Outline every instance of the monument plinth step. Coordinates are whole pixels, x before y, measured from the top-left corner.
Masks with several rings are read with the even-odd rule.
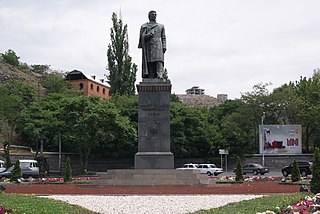
[[[140,169],[136,170],[135,169],[131,170],[108,170],[107,174],[101,174],[99,180],[94,181],[91,185],[102,186],[108,186],[121,185],[125,186],[136,185],[141,185],[145,186],[152,185],[187,185],[191,186],[196,185],[210,185],[216,183],[213,181],[208,179],[208,177],[206,174],[202,174],[197,170],[182,170],[158,169]]]

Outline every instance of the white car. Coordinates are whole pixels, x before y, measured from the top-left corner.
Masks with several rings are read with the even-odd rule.
[[[201,173],[205,173],[209,175],[209,176],[214,175],[216,176],[222,173],[223,173],[223,169],[221,168],[216,167],[216,165],[214,164],[198,164],[198,168],[200,169]]]
[[[4,167],[5,163],[4,161],[0,160],[0,172],[2,172],[6,170],[6,167]]]
[[[38,177],[39,175],[39,166],[37,161],[35,160],[18,160],[20,161],[20,165],[23,176],[24,177]]]
[[[198,165],[199,164],[188,163],[190,164],[184,164],[183,167],[177,168],[177,170],[199,170]]]

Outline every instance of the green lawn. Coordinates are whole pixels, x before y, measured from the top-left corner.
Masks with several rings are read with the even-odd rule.
[[[10,194],[0,193],[0,205],[5,207],[6,209],[10,209],[16,214],[24,214],[22,213],[31,214],[35,213],[58,214],[66,214],[64,213],[73,214],[95,214],[95,212],[82,208],[78,206],[67,204],[67,203],[51,199],[41,198],[32,195]],[[266,196],[261,198],[238,202],[239,203],[232,203],[222,207],[209,210],[204,210],[195,212],[194,214],[227,214],[225,213],[232,214],[234,213],[239,214],[254,214],[257,212],[263,212],[269,210],[275,210],[275,207],[279,207],[282,209],[290,205],[295,204],[299,199],[303,198],[308,195],[311,195],[311,193],[296,193],[292,194],[277,194]]]
[[[263,212],[269,210],[274,211],[275,207],[286,208],[288,205],[292,205],[296,203],[299,199],[303,198],[308,195],[313,195],[310,193],[296,193],[292,194],[276,194],[267,196],[260,198],[244,201],[243,201],[236,203],[231,203],[227,205],[222,207],[209,210],[206,210],[194,212],[194,214],[227,214],[225,213],[232,214],[256,214],[256,212]]]
[[[5,207],[6,209],[10,209],[16,214],[38,214],[42,213],[49,214],[67,214],[65,213],[72,214],[93,214],[96,213],[78,206],[72,205],[66,203],[61,201],[57,201],[52,199],[40,198],[33,195],[10,194],[0,193],[0,205]]]

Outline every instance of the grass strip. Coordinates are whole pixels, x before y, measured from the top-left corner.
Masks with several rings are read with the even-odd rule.
[[[97,213],[78,206],[69,204],[61,201],[50,199],[37,197],[36,195],[9,194],[4,193],[0,193],[0,205],[7,209],[11,209],[15,214],[24,214],[22,213],[30,214],[37,213],[37,214],[41,213],[50,214],[66,214],[64,213],[73,214],[95,214]]]
[[[311,193],[303,193],[297,192],[299,193],[281,194],[276,194],[270,195],[255,199],[247,200],[235,203],[231,203],[221,207],[208,210],[201,210],[193,213],[196,214],[227,214],[225,213],[232,214],[234,213],[239,214],[255,214],[258,212],[263,212],[269,210],[273,211],[278,206],[281,210],[286,208],[289,205],[295,204],[298,200],[303,198],[308,195],[311,195]]]

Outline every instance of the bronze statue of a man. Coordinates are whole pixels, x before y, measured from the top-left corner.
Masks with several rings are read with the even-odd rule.
[[[142,48],[142,78],[154,78],[163,79],[164,65],[164,54],[166,51],[166,41],[165,30],[164,25],[160,24],[156,22],[156,15],[157,17],[156,11],[150,11],[148,15],[149,19],[149,22],[142,25],[140,31],[140,35],[138,48]]]

